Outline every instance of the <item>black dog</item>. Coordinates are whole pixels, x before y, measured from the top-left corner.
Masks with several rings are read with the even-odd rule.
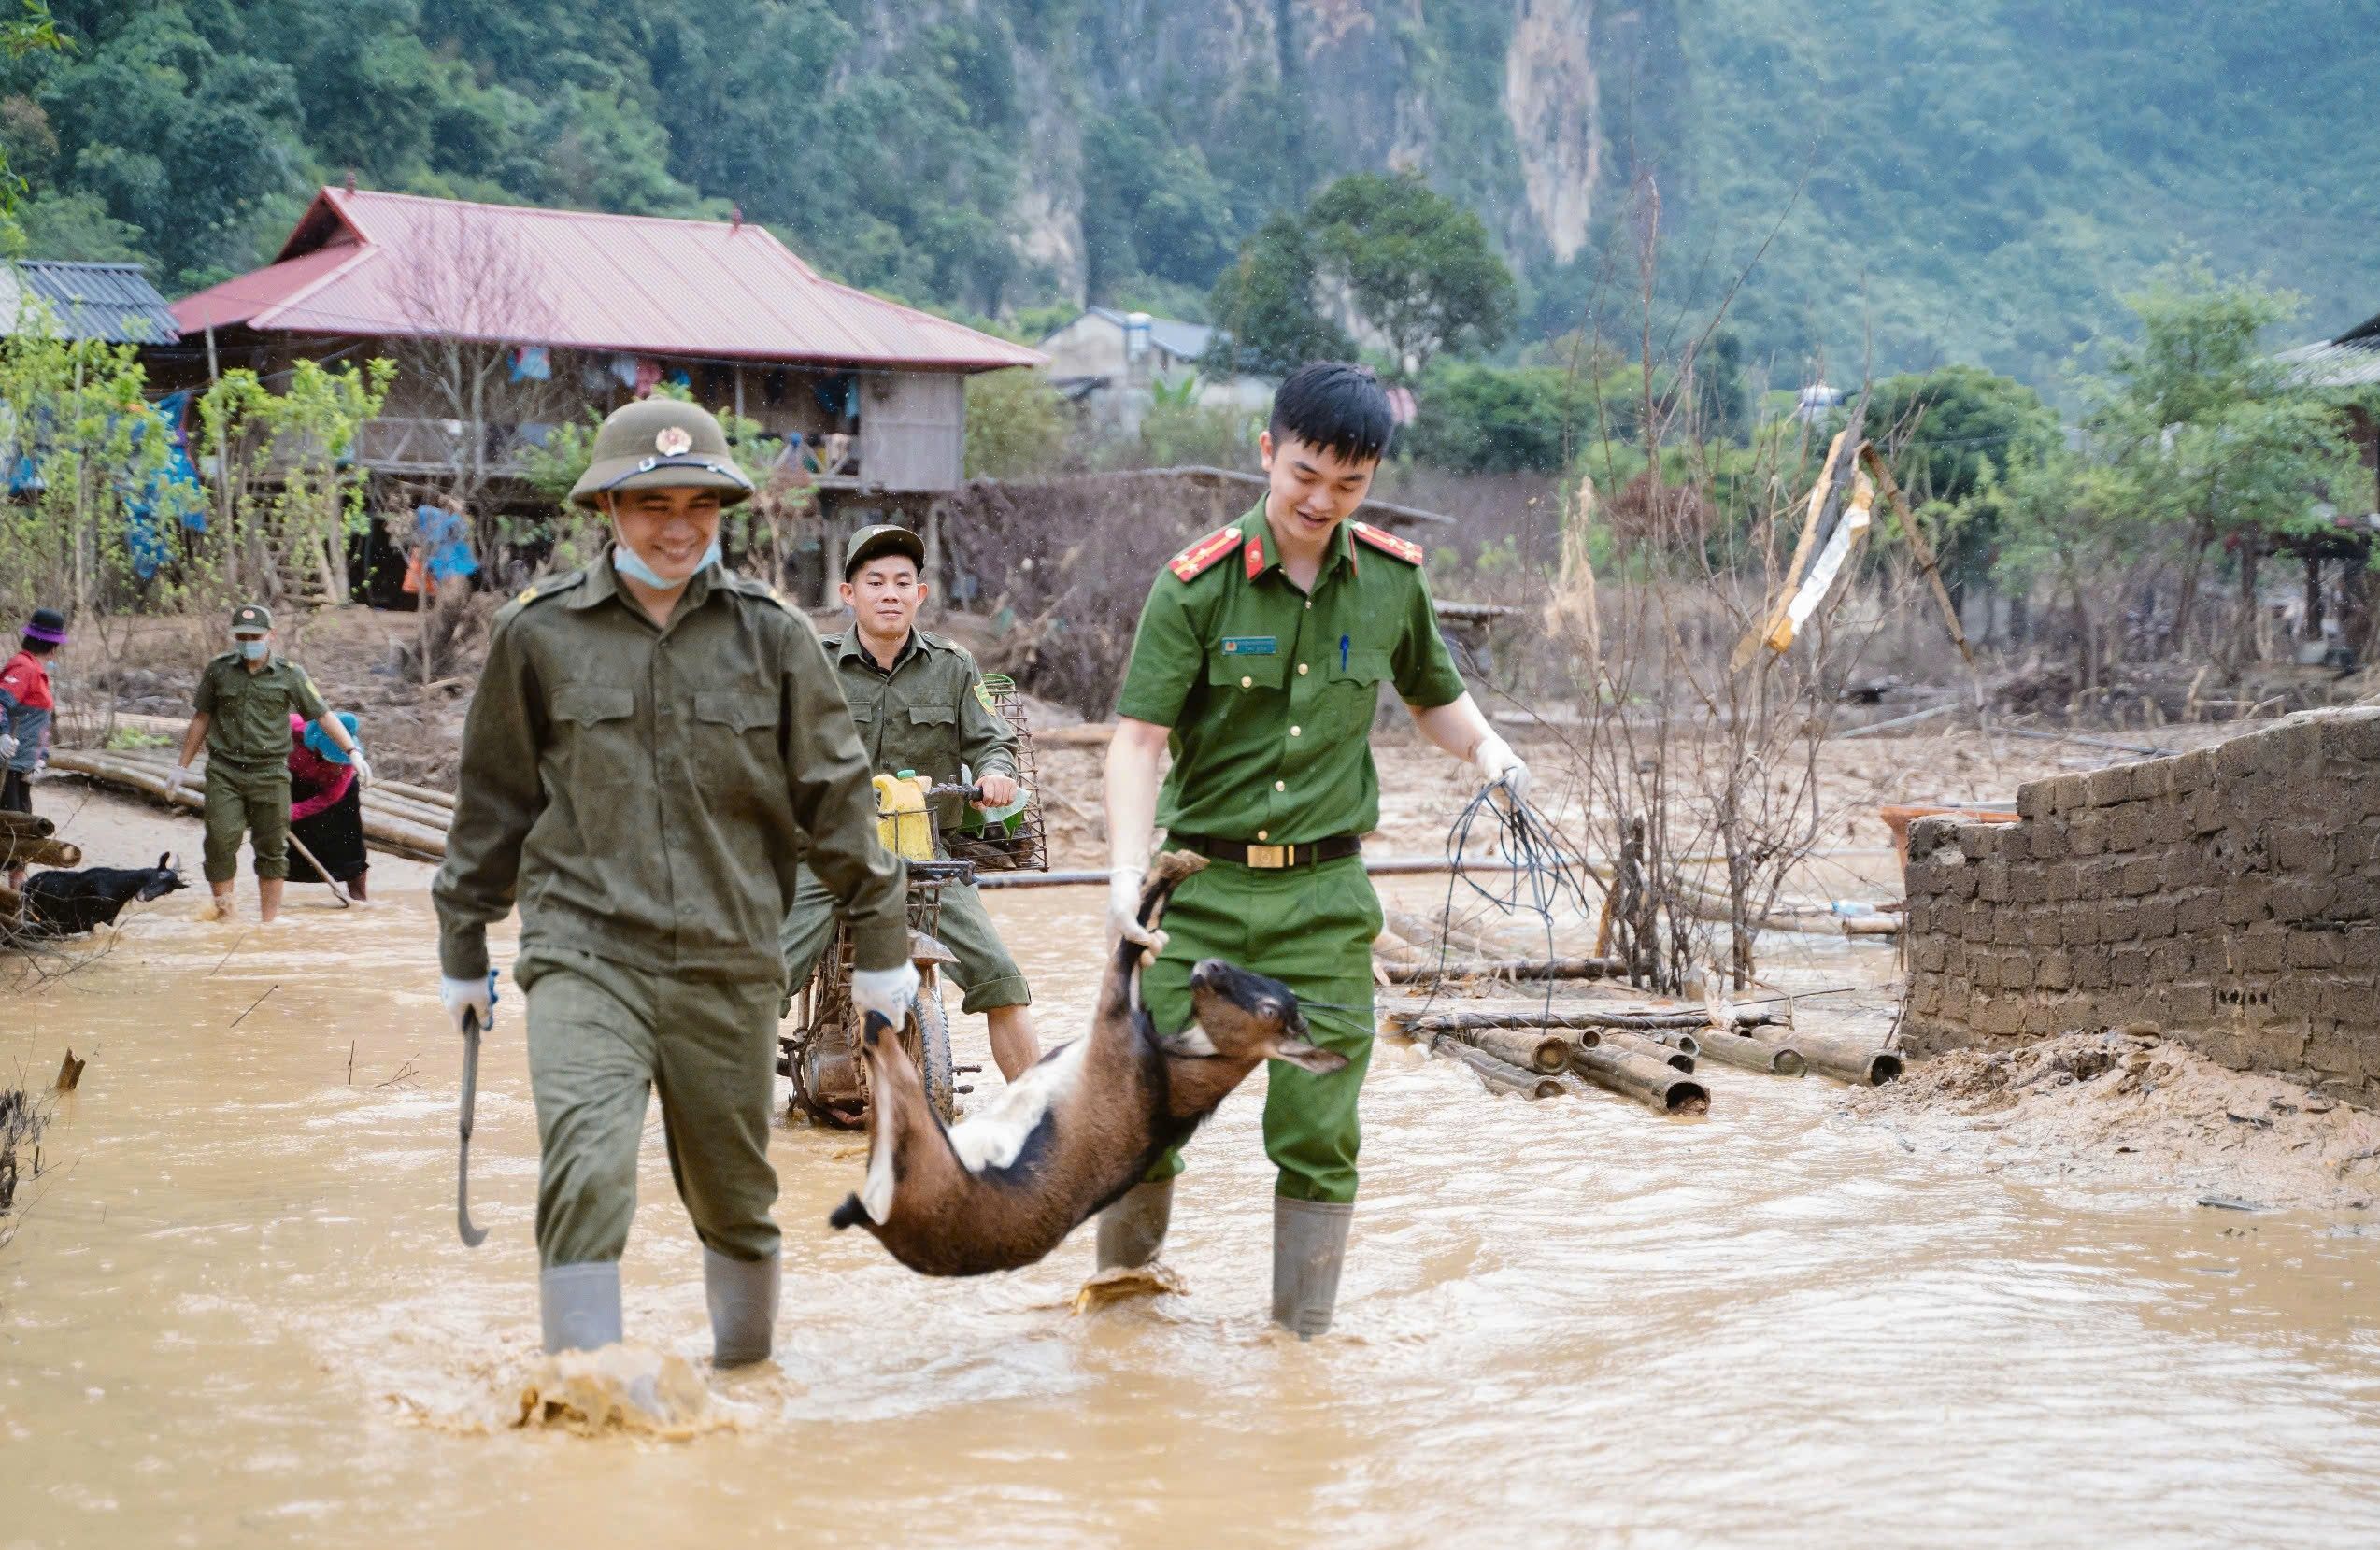
[[[25,934],[50,937],[85,933],[114,921],[127,903],[152,901],[187,886],[170,862],[170,852],[161,856],[156,866],[149,869],[90,868],[45,871],[30,876],[23,890],[25,903],[23,924]]]

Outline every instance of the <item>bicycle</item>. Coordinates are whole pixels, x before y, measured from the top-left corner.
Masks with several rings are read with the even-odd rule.
[[[864,1128],[868,1098],[864,1061],[859,1056],[861,1023],[851,1005],[852,942],[848,925],[838,917],[829,944],[796,996],[792,1032],[781,1034],[777,1071],[792,1082],[791,1110],[820,1125],[851,1130]],[[937,938],[941,890],[975,882],[977,866],[965,859],[907,861],[907,916],[912,957],[921,979],[917,1001],[901,1032],[902,1042],[921,1074],[932,1107],[946,1124],[956,1119],[958,1096],[972,1090],[957,1077],[980,1072],[980,1066],[954,1066],[948,1017],[940,999],[939,967],[957,959]],[[940,849],[932,800],[957,796],[975,803],[983,797],[979,785],[936,785],[927,788],[924,817],[931,848]]]

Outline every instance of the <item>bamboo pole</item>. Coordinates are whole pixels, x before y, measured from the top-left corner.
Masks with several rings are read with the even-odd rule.
[[[1604,1035],[1601,1047],[1615,1053],[1630,1053],[1659,1061],[1681,1073],[1693,1074],[1696,1062],[1692,1054],[1660,1044],[1641,1033],[1615,1031]]]
[[[365,838],[385,851],[411,859],[434,861],[444,860],[446,842],[445,829],[364,805],[360,816]],[[118,756],[78,750],[52,750],[51,761],[54,768],[132,788],[164,801],[170,770],[158,770],[142,761],[128,761]],[[203,809],[203,789],[187,785],[172,799],[175,804],[189,809]]]
[[[1701,1055],[1733,1066],[1797,1078],[1804,1074],[1807,1061],[1793,1048],[1781,1045],[1765,1043],[1712,1027],[1700,1032]]]
[[[428,805],[444,807],[451,811],[456,802],[456,794],[401,781],[384,779],[378,782],[374,789]]]
[[[48,838],[55,833],[55,825],[51,819],[33,814],[0,810],[0,834],[33,839]]]
[[[1517,1067],[1548,1074],[1557,1074],[1568,1065],[1574,1043],[1551,1032],[1537,1033],[1518,1030],[1468,1030],[1449,1036]]]
[[[20,838],[12,836],[0,840],[0,866],[17,867],[40,866],[73,868],[81,865],[82,854],[78,846],[53,838]]]
[[[1698,1036],[1683,1028],[1665,1028],[1645,1030],[1642,1036],[1654,1042],[1691,1056],[1700,1056],[1701,1045]]]
[[[1642,1055],[1583,1047],[1573,1054],[1572,1071],[1604,1089],[1631,1098],[1660,1113],[1705,1114],[1709,1108],[1708,1089],[1694,1078]]]
[[[1810,1068],[1825,1075],[1855,1085],[1876,1087],[1896,1080],[1903,1074],[1903,1059],[1892,1051],[1862,1045],[1842,1038],[1796,1033],[1789,1043],[1776,1045],[1798,1054]]]
[[[1451,1037],[1442,1037],[1433,1045],[1433,1054],[1449,1055],[1469,1066],[1491,1093],[1514,1093],[1532,1100],[1557,1096],[1565,1090],[1560,1076],[1536,1073],[1517,1067]]]

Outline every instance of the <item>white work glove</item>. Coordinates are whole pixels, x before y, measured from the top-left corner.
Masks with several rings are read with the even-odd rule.
[[[1504,739],[1490,731],[1475,748],[1471,761],[1486,784],[1492,786],[1501,780],[1515,803],[1526,802],[1530,775],[1526,764]]]
[[[1119,942],[1128,941],[1144,946],[1143,963],[1151,962],[1164,945],[1165,934],[1144,926],[1137,917],[1147,870],[1145,862],[1116,865],[1110,872],[1107,926],[1107,941],[1111,949]]]
[[[166,789],[166,799],[171,803],[187,783],[190,772],[188,762],[178,762],[173,768],[168,778]]]
[[[492,1027],[496,999],[495,974],[492,970],[481,978],[460,978],[442,976],[440,984],[440,1002],[452,1018],[459,1034],[463,1029],[463,1016],[466,1011],[476,1012],[479,1028],[483,1032]]]
[[[921,981],[914,962],[905,961],[896,968],[876,970],[853,969],[851,975],[851,998],[854,1010],[863,1020],[869,1013],[879,1014],[897,1029],[903,1025],[917,998]]]
[[[7,732],[0,732],[0,761],[4,761],[13,757],[20,746],[18,738]]]
[[[374,784],[376,778],[368,761],[359,747],[350,754],[349,763],[355,774],[360,789],[369,789]]]

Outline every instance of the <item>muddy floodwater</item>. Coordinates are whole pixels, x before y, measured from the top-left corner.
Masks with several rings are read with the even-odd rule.
[[[2066,1185],[2024,1186],[1839,1112],[1841,1088],[1705,1066],[1716,1102],[1707,1121],[1662,1120],[1615,1100],[1491,1100],[1463,1069],[1384,1046],[1364,1096],[1365,1184],[1334,1337],[1303,1347],[1267,1328],[1270,1174],[1257,1139],[1260,1075],[1191,1146],[1168,1257],[1189,1294],[1073,1315],[1088,1233],[1031,1272],[958,1284],[920,1280],[823,1219],[862,1171],[852,1138],[786,1128],[775,1137],[787,1257],[778,1369],[711,1376],[698,1260],[652,1121],[625,1275],[629,1333],[695,1362],[722,1426],[685,1443],[509,1429],[535,1354],[533,1115],[510,982],[482,1067],[472,1201],[490,1241],[468,1251],[453,1229],[457,1049],[435,1003],[430,905],[418,886],[359,914],[304,905],[273,931],[201,926],[184,894],[132,923],[111,956],[1,1012],[0,1059],[46,1078],[70,1043],[91,1066],[44,1143],[50,1172],[0,1261],[0,1545],[1475,1544],[2369,1544],[2380,1542],[2380,1233],[2365,1213],[2232,1213]],[[1102,894],[1076,889],[990,896],[1039,994],[1045,1037],[1073,1031],[1089,1001]],[[981,1023],[962,1018],[962,1059],[982,1058]],[[1411,906],[1443,895],[1424,879],[1400,890]]]

